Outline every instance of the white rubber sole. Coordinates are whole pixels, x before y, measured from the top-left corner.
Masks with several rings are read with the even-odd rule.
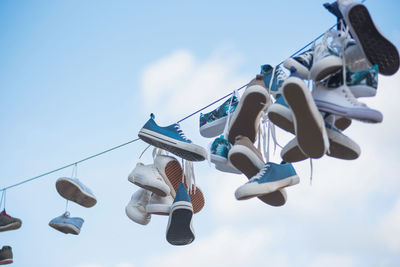
[[[313,65],[310,71],[310,78],[315,81],[319,81],[321,80],[330,74],[331,74],[337,71],[342,67],[343,63],[341,58],[331,55],[333,56],[328,56],[323,58],[315,63],[313,63]]]
[[[298,184],[300,181],[299,177],[296,175],[277,181],[259,184],[258,182],[247,183],[238,188],[235,192],[235,196],[237,200],[244,200],[249,199],[255,197],[257,197],[274,192],[285,187],[286,187]]]
[[[203,137],[210,138],[215,137],[222,134],[227,120],[227,116],[225,116],[221,118],[211,122],[207,122],[207,123],[200,127],[200,133]]]
[[[80,229],[73,225],[64,223],[50,223],[49,225],[53,228],[63,233],[68,234],[72,234],[77,235],[80,233]]]
[[[152,183],[149,181],[151,178],[140,176],[136,174],[137,175],[129,176],[128,179],[129,181],[134,184],[142,188],[150,191],[162,197],[166,196],[170,193],[170,189],[168,185],[164,183],[163,185],[161,182]]]
[[[357,98],[362,97],[372,97],[376,96],[377,91],[378,90],[374,88],[369,86],[363,85],[357,85],[353,86],[348,86],[353,95]]]
[[[151,214],[162,215],[167,216],[170,214],[171,206],[172,205],[162,204],[150,204],[146,205],[146,213]]]
[[[290,67],[294,67],[299,75],[304,79],[309,79],[310,74],[310,70],[306,67],[300,63],[296,60],[292,58],[288,58],[284,63],[284,67],[288,69],[289,70],[292,68]]]

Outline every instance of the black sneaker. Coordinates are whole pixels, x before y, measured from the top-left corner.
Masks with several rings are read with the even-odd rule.
[[[313,56],[313,51],[310,49],[294,57],[290,58],[288,58],[284,63],[284,67],[290,70],[294,68],[301,77],[301,78],[305,79],[309,79],[310,72],[311,66],[312,68]]]

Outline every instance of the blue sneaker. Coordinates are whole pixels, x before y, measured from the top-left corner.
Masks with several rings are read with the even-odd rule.
[[[200,146],[193,144],[191,140],[186,137],[181,129],[179,124],[175,123],[166,127],[162,127],[158,126],[154,120],[155,116],[151,113],[150,118],[139,132],[138,136],[144,141],[154,146],[168,151],[184,159],[191,161],[202,161],[206,159],[207,153],[205,149]]]
[[[56,188],[59,194],[66,199],[74,202],[88,208],[93,206],[98,202],[91,190],[76,178],[62,177],[56,181]]]
[[[289,70],[293,68],[294,67],[302,79],[309,79],[310,74],[310,70],[312,66],[313,60],[313,51],[310,49],[298,55],[291,58],[288,58],[284,63],[284,67],[288,69]]]
[[[172,205],[167,229],[166,238],[169,243],[173,245],[186,245],[192,243],[195,238],[194,232],[192,224],[193,209],[191,201],[187,190],[183,183],[179,184],[176,192],[176,196]]]
[[[211,146],[210,151],[210,158],[211,162],[215,164],[215,168],[220,171],[225,172],[237,174],[241,174],[241,172],[234,167],[234,166],[230,164],[228,158],[228,154],[232,146],[230,142],[224,138],[223,134],[222,136],[219,137],[215,139]]]
[[[69,212],[65,212],[64,214],[51,220],[49,223],[49,226],[63,233],[68,234],[72,234],[77,235],[79,234],[84,221],[82,218],[76,217],[70,217],[70,213]]]
[[[274,68],[270,65],[266,64],[261,66],[261,72],[259,73],[263,74],[263,78],[266,88],[269,88],[271,94],[275,95],[279,93],[280,93],[280,89],[282,86],[287,77],[287,75],[280,66],[277,66],[274,71]],[[271,81],[272,78],[272,83]]]
[[[234,112],[239,102],[237,96],[233,96],[227,100],[220,106],[214,110],[208,113],[204,114],[200,113],[200,134],[204,137],[209,138],[217,136],[223,133],[224,128],[227,120],[228,114]]]
[[[293,168],[292,164],[284,162],[280,164],[273,163],[268,161],[263,168],[253,177],[246,183],[238,188],[235,192],[235,197],[239,200],[243,200],[251,198],[260,196],[271,193],[288,186],[294,185],[299,183],[299,178],[296,173],[295,169]]]

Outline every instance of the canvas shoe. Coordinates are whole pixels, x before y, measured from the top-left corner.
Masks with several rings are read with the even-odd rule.
[[[144,163],[138,163],[134,169],[131,173],[128,178],[129,181],[136,185],[152,192],[158,195],[163,197],[167,196],[170,192],[169,186],[167,185],[155,166],[153,164],[147,165],[142,164]]]
[[[271,193],[283,188],[286,187],[298,184],[300,180],[296,173],[295,169],[293,168],[292,164],[284,162],[280,164],[273,163],[268,161],[263,168],[253,177],[246,183],[238,188],[235,192],[235,197],[239,200],[243,200]]]
[[[302,79],[309,79],[310,75],[310,70],[312,66],[313,60],[313,53],[312,49],[310,49],[296,56],[289,58],[288,59],[284,61],[284,67],[290,70],[294,68],[298,74],[299,74]]]
[[[78,235],[84,222],[85,221],[81,218],[77,217],[70,217],[70,213],[67,211],[62,215],[53,219],[49,222],[49,226],[63,233],[67,234],[71,234]]]
[[[370,63],[372,65],[377,64],[379,67],[379,72],[384,75],[393,75],[399,68],[399,54],[397,49],[379,30],[374,23],[367,8],[362,3],[345,0],[339,1],[338,4],[340,11],[344,18],[344,20],[349,28],[351,34],[361,48],[363,53]]]
[[[200,113],[200,133],[203,137],[210,138],[217,136],[223,133],[224,128],[228,118],[228,114],[234,112],[239,102],[238,98],[234,94],[220,106],[216,109],[208,113],[204,114]]]
[[[228,141],[233,144],[236,136],[241,135],[246,136],[253,142],[255,141],[258,130],[259,123],[262,113],[267,109],[269,105],[270,99],[267,89],[264,84],[263,75],[257,75],[248,85],[245,91],[242,96],[240,101],[234,113],[233,113],[228,131]]]
[[[325,35],[322,41],[317,45],[313,49],[313,61],[312,66],[310,70],[310,78],[315,81],[321,80],[330,74],[335,72],[341,68],[343,64],[338,47],[333,45],[334,42],[328,43],[329,38],[336,39],[336,32],[330,31],[325,34]]]
[[[166,238],[169,243],[173,245],[187,245],[193,242],[195,238],[193,226],[192,225],[193,209],[189,195],[187,190],[183,183],[180,183],[176,192],[176,196],[172,205],[167,228]]]
[[[261,66],[261,73],[263,76],[264,84],[267,89],[268,87],[268,92],[274,95],[275,96],[280,93],[280,90],[283,84],[287,77],[287,75],[279,65],[274,68],[270,65],[266,64]]]
[[[149,202],[152,194],[150,191],[143,189],[139,189],[139,190],[135,192],[132,196],[130,201],[127,205],[125,209],[126,214],[128,218],[137,223],[142,225],[146,225],[150,222],[151,218],[151,214],[146,213],[146,206]]]
[[[158,126],[154,120],[155,116],[151,113],[150,118],[139,132],[138,136],[144,141],[151,145],[168,151],[184,159],[191,161],[201,161],[205,160],[207,152],[203,147],[194,144],[191,140],[187,138],[181,129],[179,124],[175,123],[166,127],[162,127]]]
[[[74,202],[87,208],[92,207],[98,202],[91,190],[76,178],[62,177],[56,181],[56,188],[59,194],[66,199]]]
[[[275,125],[279,127],[284,130],[294,134],[294,128],[292,112],[289,107],[285,101],[283,96],[279,94],[277,97],[275,102],[268,108],[267,113],[268,119]]]
[[[260,152],[256,149],[251,141],[247,137],[243,136],[237,136],[236,139],[235,144],[229,152],[228,157],[230,162],[234,166],[244,174],[249,180],[251,178],[259,172],[259,170],[263,168],[264,164],[263,158]],[[279,189],[279,190],[257,197],[263,202],[272,206],[281,206],[285,204],[287,198],[286,193],[284,189]]]
[[[319,110],[325,112],[333,114],[362,121],[374,123],[382,122],[383,118],[382,113],[377,110],[371,109],[365,104],[358,101],[350,90],[347,85],[342,85],[335,87],[331,87],[330,78],[325,81],[320,83],[317,83],[313,90],[312,94],[315,102]]]
[[[169,215],[171,206],[174,200],[171,195],[168,195],[164,197],[162,197],[158,195],[153,193],[149,202],[146,206],[146,213],[148,214],[165,215]]]
[[[3,210],[0,214],[0,232],[11,230],[15,230],[20,228],[22,224],[22,222],[20,219],[12,217],[11,216],[7,214],[5,210]]]
[[[371,97],[375,96],[377,92],[378,80],[378,65],[374,65],[374,66],[358,72],[354,72],[347,68],[346,71],[346,83],[348,87],[352,93],[356,98],[361,97]],[[332,75],[327,79],[326,84],[327,88],[336,88],[343,84],[343,71],[339,70],[338,72]]]
[[[182,178],[183,170],[178,160],[172,156],[162,155],[157,155],[154,160],[154,164],[168,186],[169,186],[171,195],[174,199],[176,196],[176,192],[180,183],[182,183]],[[204,207],[205,201],[203,193],[201,189],[197,185],[197,189],[189,194],[193,208],[194,213],[198,213]]]
[[[9,246],[3,246],[1,250],[0,251],[0,265],[4,265],[13,263],[13,257],[12,248]]]
[[[215,164],[216,169],[225,172],[237,174],[241,174],[241,172],[231,165],[228,159],[228,155],[229,151],[232,147],[231,143],[222,136],[220,136],[214,140],[210,148],[210,161]]]
[[[324,124],[324,121],[315,104],[310,92],[303,80],[295,76],[290,76],[285,82],[283,86],[283,95],[286,102],[292,111],[295,131],[298,143],[302,151],[311,158],[320,158],[326,153],[329,144],[327,135]]]

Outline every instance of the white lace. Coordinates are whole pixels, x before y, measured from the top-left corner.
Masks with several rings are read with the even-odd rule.
[[[182,130],[183,129],[181,129],[179,124],[175,124],[174,127],[179,135],[185,140],[190,141],[190,139],[186,137]]]
[[[158,155],[169,155],[168,151],[164,150],[160,148],[157,148],[155,147],[152,152],[153,161]]]
[[[249,180],[250,181],[248,182],[253,181],[260,179],[266,172],[269,169],[270,165],[270,164],[266,164],[256,175]]]
[[[182,175],[182,183],[186,184],[187,187],[190,195],[195,193],[197,188],[195,179],[193,163],[192,161],[189,161],[182,159],[182,166],[183,170]]]
[[[268,118],[267,113],[263,113],[260,121],[258,135],[258,143],[257,147],[259,151],[260,151],[267,162],[269,161],[270,151],[270,137],[271,135],[274,143],[274,154],[276,151],[276,146],[277,146],[281,148],[283,147],[277,142],[276,135],[275,126]]]

